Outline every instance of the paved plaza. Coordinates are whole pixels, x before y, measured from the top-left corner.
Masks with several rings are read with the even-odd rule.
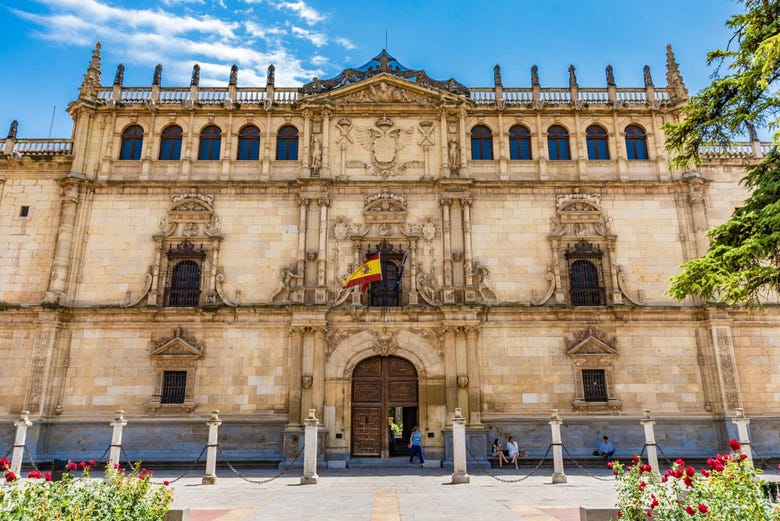
[[[256,520],[295,521],[315,520],[362,521],[480,520],[501,521],[579,521],[579,506],[590,508],[611,508],[616,504],[611,472],[604,468],[589,467],[586,472],[576,468],[565,470],[569,481],[564,484],[551,484],[552,468],[543,467],[534,475],[522,481],[513,483],[500,481],[490,476],[510,481],[526,475],[530,468],[512,469],[470,470],[471,484],[450,485],[451,470],[443,469],[410,468],[370,468],[324,469],[319,472],[319,485],[300,486],[300,469],[293,469],[280,478],[261,485],[254,484],[237,477],[227,469],[218,469],[219,482],[215,485],[201,485],[201,473],[194,472],[173,484],[175,489],[173,509],[190,508],[189,521],[251,521]],[[241,474],[249,479],[261,481],[274,475],[274,471],[241,469]],[[154,479],[178,476],[176,471],[158,471]],[[779,479],[776,472],[768,471],[766,479]]]

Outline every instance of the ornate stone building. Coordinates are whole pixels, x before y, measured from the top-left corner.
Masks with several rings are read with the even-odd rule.
[[[503,87],[499,66],[491,88],[468,88],[453,79],[437,82],[423,71],[408,69],[384,52],[361,67],[296,88],[276,87],[271,66],[266,87],[242,87],[234,66],[227,87],[200,87],[197,64],[189,87],[163,87],[160,65],[148,87],[125,87],[120,64],[112,85],[103,85],[98,44],[76,100],[68,107],[74,121],[73,139],[19,139],[15,123],[0,150],[0,328],[0,449],[12,444],[13,421],[26,409],[35,423],[29,438],[35,458],[99,456],[109,443],[111,417],[121,408],[130,422],[124,435],[128,454],[148,460],[190,460],[204,444],[208,411],[220,409],[222,446],[232,459],[279,460],[296,456],[306,411],[314,408],[323,425],[322,456],[330,462],[402,454],[412,426],[421,426],[427,459],[447,460],[450,420],[456,407],[464,411],[472,452],[484,456],[490,438],[515,435],[534,457],[547,449],[551,408],[563,416],[563,441],[574,454],[589,454],[605,432],[615,439],[619,454],[641,450],[643,438],[639,420],[648,408],[657,419],[657,438],[667,454],[702,455],[723,448],[738,407],[750,416],[755,448],[777,456],[780,379],[780,313],[773,302],[761,313],[668,298],[664,291],[679,265],[707,251],[706,229],[724,221],[746,196],[739,184],[746,166],[769,149],[758,142],[705,151],[706,162],[695,172],[670,172],[661,124],[677,120],[688,94],[670,48],[667,52],[666,87],[656,87],[647,66],[641,88],[618,87],[608,66],[605,87],[579,87],[573,66],[566,88],[542,88],[535,66],[529,88]],[[383,281],[343,290],[343,281],[367,256],[380,252]]]

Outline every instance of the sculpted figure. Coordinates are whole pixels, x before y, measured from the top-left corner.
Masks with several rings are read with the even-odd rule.
[[[451,170],[452,168],[455,172],[459,168],[460,164],[460,147],[456,139],[452,138],[448,144],[448,157]]]
[[[419,294],[424,301],[432,305],[435,305],[436,299],[436,291],[434,282],[431,275],[423,272],[421,264],[418,268],[416,278],[417,289]]]
[[[268,68],[267,77],[267,84],[270,85],[274,85],[275,77],[275,67],[272,63]]]
[[[231,67],[229,79],[229,85],[236,85],[237,83],[238,66],[234,63]]]
[[[312,143],[311,160],[310,167],[312,174],[318,174],[320,170],[321,166],[322,158],[322,148],[320,140],[315,136]]]

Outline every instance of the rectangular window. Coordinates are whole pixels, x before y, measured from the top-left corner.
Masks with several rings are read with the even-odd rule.
[[[181,139],[164,139],[161,141],[160,160],[180,160],[181,152]]]
[[[584,390],[584,402],[607,402],[608,400],[606,385],[605,372],[602,368],[595,370],[582,370],[582,378]]]
[[[238,152],[238,160],[257,160],[259,157],[259,140],[239,139]]]
[[[530,160],[532,159],[530,147],[530,140],[526,139],[512,139],[509,141],[510,147],[510,160]]]
[[[27,217],[29,214],[29,206],[21,206],[19,216],[22,217]]]
[[[185,395],[187,371],[164,371],[163,376],[163,381],[160,404],[180,404],[184,403]]]

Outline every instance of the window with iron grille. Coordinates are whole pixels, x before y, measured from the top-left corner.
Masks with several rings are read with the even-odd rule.
[[[185,399],[186,382],[187,376],[187,371],[164,371],[160,403],[163,404],[180,404],[184,403]]]
[[[584,402],[607,402],[608,400],[606,383],[605,370],[601,369],[589,369],[587,370],[582,370],[582,378],[584,390]]]
[[[170,285],[166,293],[166,305],[172,307],[191,307],[199,305],[200,294],[201,270],[197,262],[192,260],[185,260],[177,263],[173,269]]]

